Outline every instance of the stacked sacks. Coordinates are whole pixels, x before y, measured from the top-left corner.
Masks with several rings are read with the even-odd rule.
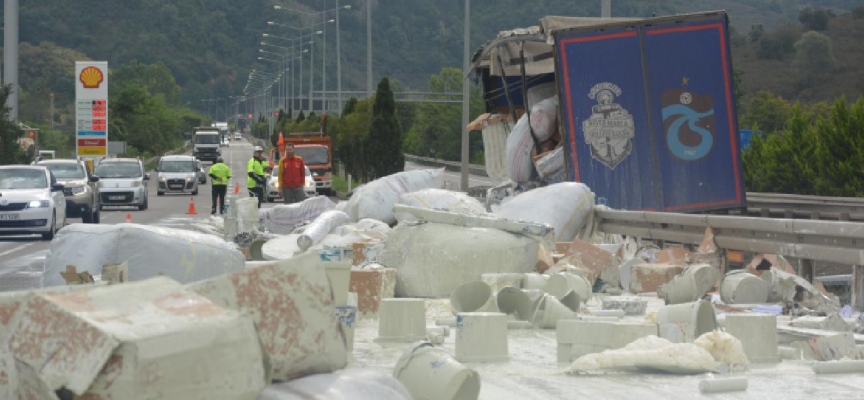
[[[390,224],[396,224],[396,219],[393,213],[393,208],[401,195],[425,189],[443,187],[443,176],[444,168],[440,169],[430,169],[406,171],[394,174],[378,179],[360,187],[352,196],[344,210],[350,217],[353,222],[365,218],[372,218]]]
[[[494,214],[512,220],[519,220],[551,225],[555,229],[555,242],[571,242],[585,226],[593,210],[594,202],[594,195],[587,186],[581,183],[564,182],[528,191],[505,200]]]

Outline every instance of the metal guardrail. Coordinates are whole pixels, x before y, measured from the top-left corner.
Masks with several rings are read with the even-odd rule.
[[[604,210],[596,210],[596,216],[599,220],[599,228],[602,232],[627,235],[647,239],[696,244],[703,240],[706,227],[712,228],[717,245],[722,249],[774,254],[810,260],[833,262],[849,265],[864,265],[864,223],[841,221],[825,221],[801,219],[782,219],[717,215],[701,215],[655,212]]]
[[[864,198],[832,197],[786,194],[751,192],[747,192],[747,213],[752,216],[771,217],[779,217],[788,219],[801,218],[807,218],[815,220],[826,219],[844,221],[864,221]],[[443,166],[446,168],[457,171],[461,171],[461,163],[405,154],[405,160],[427,165]],[[488,176],[483,165],[470,164],[470,173],[475,175]],[[484,194],[478,197],[485,197]]]
[[[142,161],[145,167],[159,160],[163,156],[170,155],[181,154],[187,150],[191,149],[191,142],[185,141],[183,146],[169,151],[159,156],[155,156]]]

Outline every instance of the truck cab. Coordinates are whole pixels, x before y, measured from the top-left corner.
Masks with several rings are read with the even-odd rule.
[[[192,137],[193,151],[193,157],[203,161],[209,161],[214,162],[221,154],[221,134],[218,128],[194,128]]]
[[[332,143],[331,138],[326,136],[321,132],[305,132],[303,133],[290,133],[285,139],[285,144],[289,143],[294,144],[295,154],[301,157],[311,172],[315,183],[317,193],[330,196],[332,189]]]

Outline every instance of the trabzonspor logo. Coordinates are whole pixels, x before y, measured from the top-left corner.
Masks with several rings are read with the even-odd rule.
[[[711,95],[696,94],[679,88],[664,91],[661,95],[662,115],[667,147],[674,156],[685,161],[695,161],[706,157],[714,147],[715,126],[713,99]]]

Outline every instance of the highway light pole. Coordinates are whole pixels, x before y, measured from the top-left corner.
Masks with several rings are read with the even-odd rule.
[[[338,107],[337,111],[341,117],[342,107],[343,109],[342,100],[342,85],[341,62],[341,52],[340,29],[339,19],[340,17],[340,12],[337,11],[336,16],[336,42],[337,50],[336,48],[337,56],[337,101]],[[337,10],[339,7],[339,0],[336,0]]]
[[[372,4],[371,0],[367,0],[366,4],[367,12],[367,81],[367,97],[371,99],[373,91],[372,76],[372,29],[371,10]],[[371,108],[371,101],[370,106]]]

